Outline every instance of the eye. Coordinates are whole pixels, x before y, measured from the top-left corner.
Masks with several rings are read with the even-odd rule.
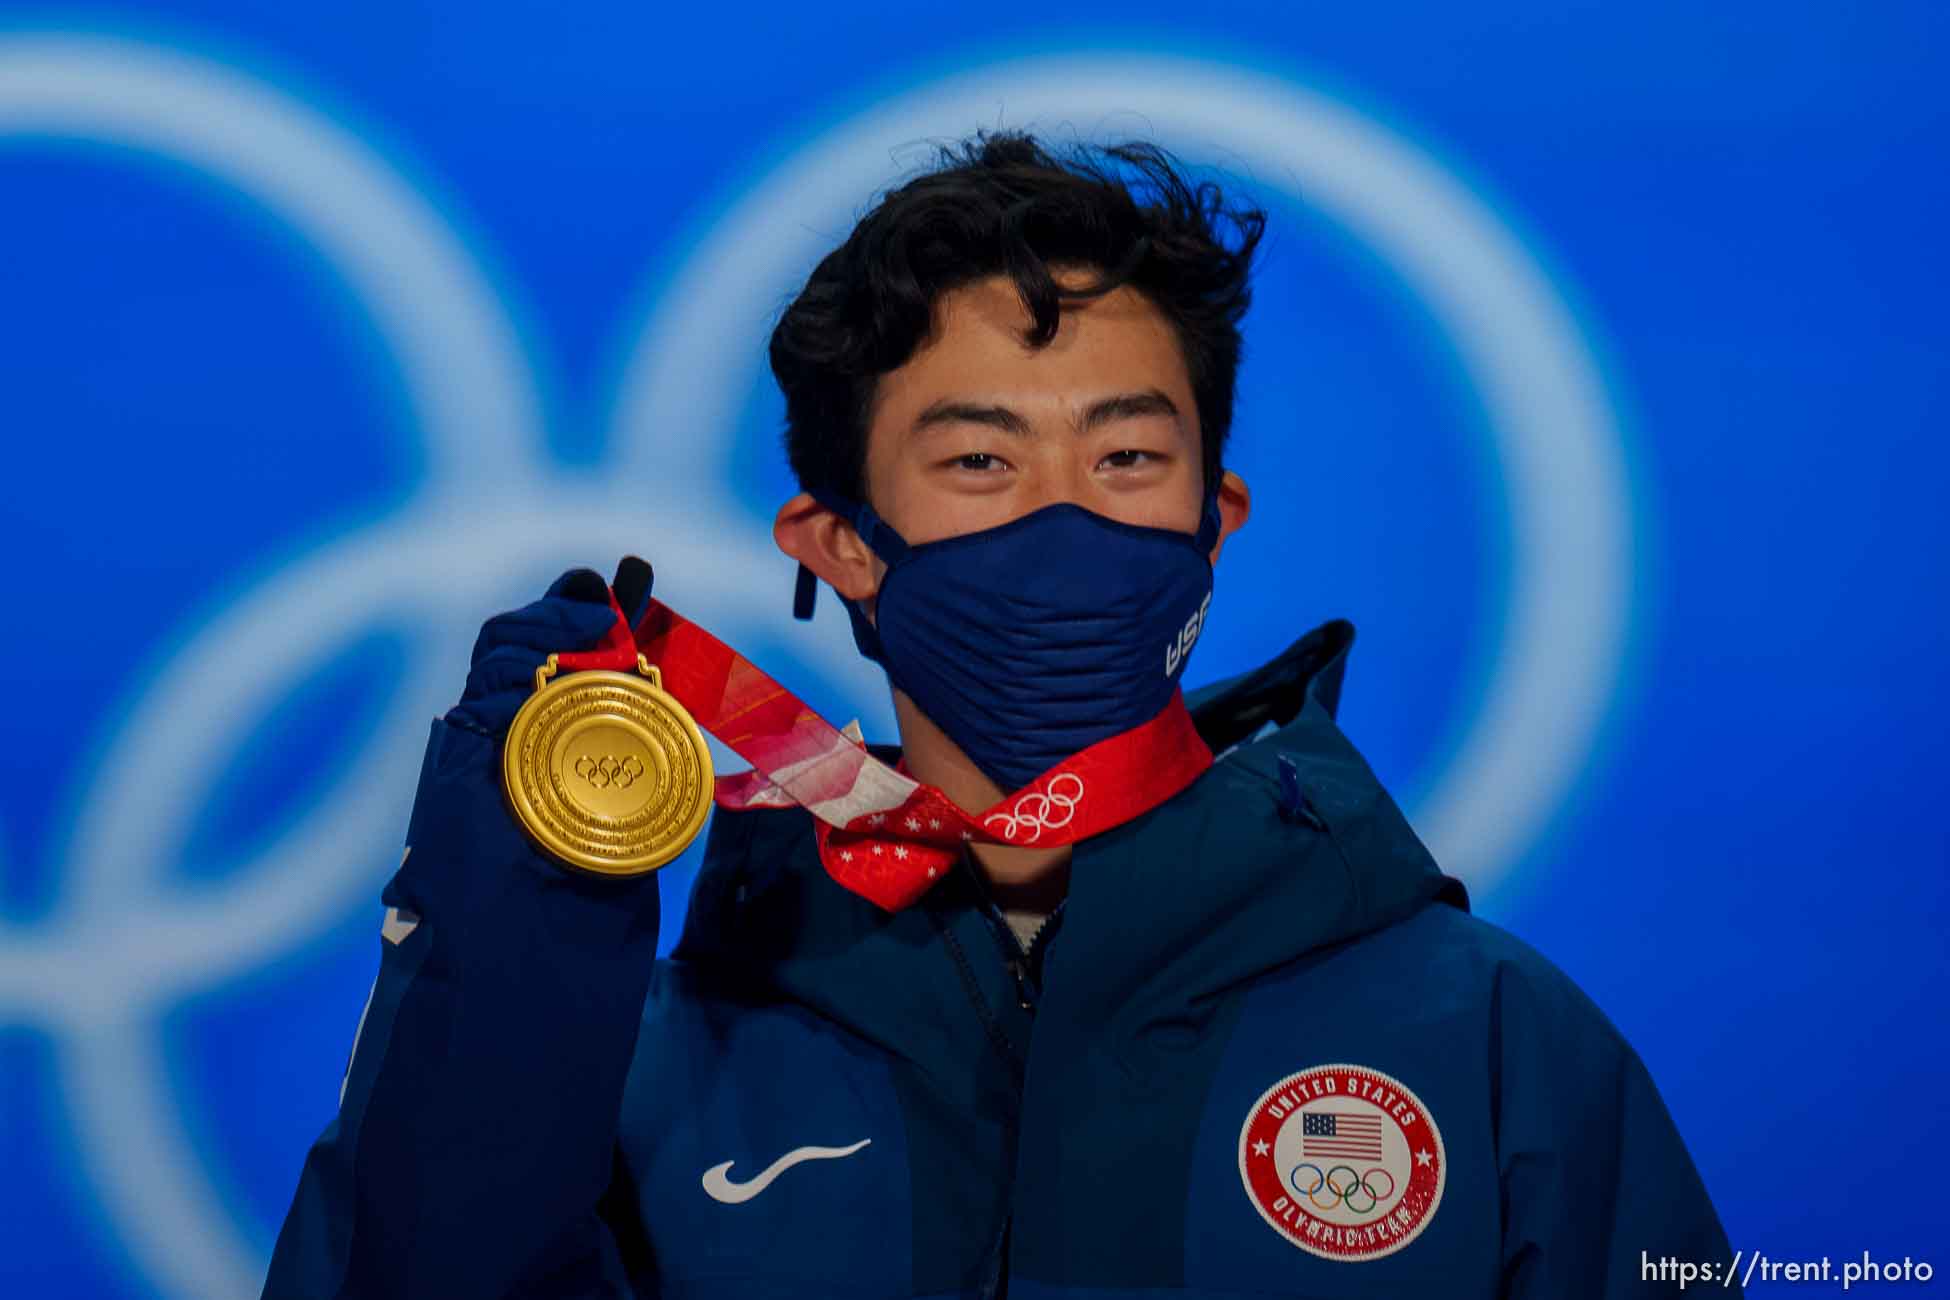
[[[1105,456],[1101,463],[1114,468],[1134,468],[1144,463],[1161,459],[1154,453],[1138,449],[1121,449]]]
[[[957,468],[978,472],[986,472],[1001,468],[1004,462],[990,453],[976,452],[957,457],[950,463]]]

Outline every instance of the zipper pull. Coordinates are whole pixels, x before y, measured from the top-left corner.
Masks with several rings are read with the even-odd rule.
[[[1026,965],[1022,958],[1014,957],[1009,960],[1009,965],[1015,981],[1019,1005],[1024,1010],[1033,1014],[1036,1008],[1030,993]]]
[[[1301,783],[1298,764],[1291,755],[1283,752],[1278,755],[1279,802],[1278,813],[1281,819],[1289,824],[1301,823],[1318,832],[1327,833],[1327,825],[1314,808]]]

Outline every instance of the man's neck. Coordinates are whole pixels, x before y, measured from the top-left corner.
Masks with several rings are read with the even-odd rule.
[[[906,769],[916,778],[942,791],[954,804],[971,813],[979,813],[993,806],[1011,792],[1000,789],[972,760],[901,691],[893,692]],[[1067,893],[1071,852],[1069,845],[1043,849],[977,844],[969,846],[998,906],[1006,911],[1051,912]]]

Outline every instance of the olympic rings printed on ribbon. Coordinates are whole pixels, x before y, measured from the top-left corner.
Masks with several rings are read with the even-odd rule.
[[[1327,1210],[1343,1205],[1353,1214],[1366,1214],[1374,1210],[1377,1205],[1393,1196],[1397,1187],[1396,1181],[1385,1167],[1375,1166],[1362,1173],[1345,1164],[1337,1164],[1325,1170],[1310,1162],[1302,1162],[1294,1167],[1287,1179],[1296,1193],[1307,1198],[1317,1209]],[[1315,1176],[1312,1187],[1302,1188],[1297,1180],[1301,1169],[1311,1169]],[[1373,1180],[1378,1175],[1387,1181],[1385,1189],[1375,1187]],[[1345,1183],[1335,1182],[1334,1175],[1343,1171],[1349,1176]],[[1357,1203],[1358,1197],[1366,1196],[1368,1203],[1364,1206]],[[1323,1191],[1331,1194],[1324,1202],[1319,1196]]]
[[[578,776],[597,789],[603,789],[613,785],[619,789],[628,789],[645,771],[642,761],[632,754],[619,760],[610,754],[597,757],[585,754],[576,759],[573,769]]]
[[[1085,792],[1084,781],[1073,773],[1062,773],[1050,781],[1046,792],[1034,792],[1024,795],[1009,812],[992,813],[984,819],[987,826],[1002,822],[1001,833],[1006,840],[1014,841],[1021,830],[1028,829],[1026,842],[1034,843],[1045,829],[1059,829],[1069,824]],[[1067,786],[1065,782],[1074,784],[1073,791]],[[1061,813],[1060,821],[1052,810]]]

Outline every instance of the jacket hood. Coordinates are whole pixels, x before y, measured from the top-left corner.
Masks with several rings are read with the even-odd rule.
[[[1188,696],[1193,716],[1218,761],[1181,794],[1133,821],[1075,845],[1060,932],[1049,945],[1042,983],[1077,1023],[1100,1026],[1128,1062],[1198,1035],[1225,993],[1249,981],[1399,921],[1435,900],[1467,908],[1462,884],[1442,875],[1393,802],[1333,721],[1354,628],[1336,620],[1312,631],[1263,667]],[[730,990],[761,999],[788,998],[923,1066],[964,1056],[973,963],[1010,955],[1010,940],[954,942],[974,931],[969,915],[995,912],[972,868],[953,874],[912,907],[889,914],[831,881],[819,863],[810,815],[799,809],[718,811],[673,962]]]

